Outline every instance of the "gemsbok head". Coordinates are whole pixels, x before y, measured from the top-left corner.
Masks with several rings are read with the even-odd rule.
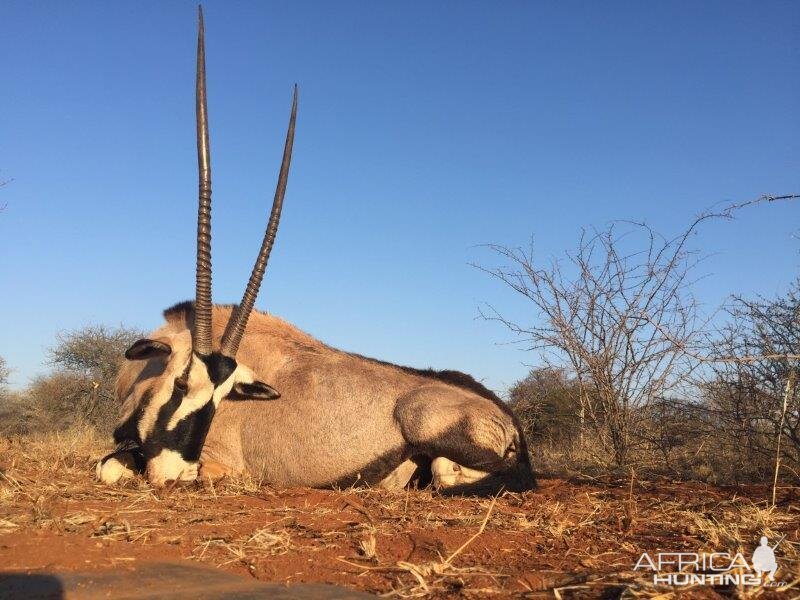
[[[173,335],[140,339],[126,351],[125,358],[131,361],[144,361],[159,357],[152,365],[162,371],[156,385],[147,390],[130,416],[115,429],[114,438],[117,443],[134,442],[140,453],[136,460],[144,463],[148,479],[155,482],[196,478],[198,460],[216,409],[223,397],[245,396],[251,399],[276,399],[281,394],[266,382],[259,380],[248,366],[237,361],[237,352],[255,302],[277,232],[290,168],[297,110],[297,90],[295,86],[284,150],[271,212],[262,243],[241,301],[228,320],[221,341],[216,348],[212,343],[211,183],[211,163],[206,88],[204,19],[201,6],[199,10],[199,27],[197,48],[196,97],[197,142],[199,177],[199,194],[197,228],[196,287],[193,317],[190,330]]]

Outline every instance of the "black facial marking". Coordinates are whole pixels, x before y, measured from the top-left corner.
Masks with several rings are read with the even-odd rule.
[[[153,393],[148,390],[143,393],[138,405],[136,408],[126,420],[116,427],[113,433],[114,442],[119,445],[128,442],[132,442],[141,446],[141,441],[138,429],[138,424],[142,417],[145,408],[150,402]]]
[[[198,462],[203,446],[215,412],[215,408],[211,398],[200,408],[179,421],[173,431],[167,431],[167,425],[185,397],[185,393],[180,388],[174,387],[171,399],[160,408],[152,434],[142,443],[142,448],[145,458],[149,460],[159,454],[162,450],[167,449],[179,452],[182,458],[188,462]]]
[[[198,461],[216,409],[210,396],[202,407],[181,419],[172,431],[167,431],[167,425],[189,392],[185,379],[179,377],[174,383],[172,397],[160,408],[153,431],[143,445],[144,453],[148,459],[157,455],[164,449],[177,451],[186,462]],[[238,366],[235,360],[215,352],[209,355],[196,355],[205,365],[210,380],[215,389],[229,378]]]
[[[215,352],[207,356],[198,355],[206,366],[209,377],[215,388],[227,380],[237,367],[236,360]]]

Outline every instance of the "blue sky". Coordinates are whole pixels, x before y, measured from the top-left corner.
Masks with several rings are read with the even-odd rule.
[[[800,191],[800,43],[798,2],[581,2],[319,2],[209,2],[205,3],[214,196],[214,291],[216,302],[237,302],[257,250],[271,200],[294,81],[301,87],[297,137],[283,220],[258,306],[276,313],[332,345],[404,364],[464,369],[501,392],[523,375],[536,358],[521,351],[499,325],[475,319],[483,301],[526,319],[536,316],[510,292],[468,264],[494,262],[481,243],[526,244],[532,235],[543,258],[574,247],[581,225],[602,226],[613,219],[643,219],[663,233],[676,233],[695,213],[718,202]],[[196,8],[191,2],[5,2],[0,5],[0,56],[4,56],[0,92],[0,178],[13,180],[0,190],[0,355],[13,367],[16,387],[48,369],[45,355],[57,332],[95,323],[155,328],[163,308],[192,295],[196,177],[193,94]],[[775,294],[784,290],[800,266],[800,202],[743,211],[735,222],[710,224],[696,237],[696,246],[709,255],[697,293],[710,309],[732,292]]]

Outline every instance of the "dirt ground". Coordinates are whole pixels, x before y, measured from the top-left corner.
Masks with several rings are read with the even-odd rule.
[[[123,569],[139,561],[189,559],[245,576],[273,582],[329,582],[391,597],[520,597],[595,598],[744,597],[783,598],[800,596],[800,488],[782,488],[776,507],[767,503],[768,491],[761,488],[725,488],[669,481],[540,479],[539,490],[523,494],[505,494],[495,498],[449,498],[430,491],[389,492],[366,489],[331,491],[303,489],[274,490],[251,481],[189,486],[156,491],[140,480],[109,488],[93,481],[94,463],[105,445],[88,430],[66,434],[0,440],[0,571]],[[740,551],[749,559],[762,533],[774,541],[786,534],[778,552],[780,588],[693,588],[689,590],[653,586],[652,573],[632,570],[642,552]]]

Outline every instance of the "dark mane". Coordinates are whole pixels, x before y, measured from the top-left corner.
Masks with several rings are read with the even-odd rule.
[[[186,300],[177,303],[165,309],[162,314],[165,319],[169,320],[176,317],[182,317],[187,319],[187,321],[193,319],[194,311],[194,300]],[[216,308],[223,308],[234,309],[238,305],[230,303],[215,303],[212,305]],[[268,314],[256,308],[253,308],[253,313]]]
[[[186,300],[177,303],[165,309],[162,314],[165,319],[169,320],[175,317],[184,317],[188,320],[193,317],[194,311],[194,301],[190,300]]]
[[[348,355],[374,363],[398,369],[406,373],[433,380],[443,382],[472,392],[482,397],[490,400],[502,408],[506,412],[510,414],[510,410],[505,402],[501,399],[492,391],[468,374],[455,370],[436,370],[432,368],[423,369],[407,366],[400,365],[366,356],[356,353],[347,352]]]

